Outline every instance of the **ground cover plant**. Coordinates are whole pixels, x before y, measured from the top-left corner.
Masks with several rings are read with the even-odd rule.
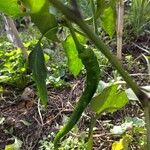
[[[0,11],[5,21],[5,27],[8,39],[18,48],[14,49],[2,39],[0,54],[1,60],[0,64],[1,72],[0,70],[1,115],[0,128],[2,137],[1,144],[3,149],[7,150],[12,149],[67,149],[110,149],[114,150],[129,149],[150,149],[150,119],[149,56],[149,37],[143,39],[147,39],[139,45],[140,37],[142,40],[142,34],[149,35],[149,29],[147,25],[149,22],[149,9],[150,5],[148,0],[139,0],[141,7],[134,1],[127,3],[126,11],[130,10],[126,18],[129,24],[125,25],[125,32],[133,33],[132,41],[136,39],[134,43],[130,43],[130,37],[126,41],[131,44],[124,45],[123,60],[119,60],[115,55],[115,40],[117,12],[116,7],[120,1],[113,0],[111,1],[99,0],[79,1],[73,0],[69,1],[59,0],[17,0],[11,1],[6,0],[0,2]],[[27,20],[21,34],[22,40],[26,40],[30,37],[30,41],[22,43],[19,36],[16,26],[12,24],[13,20],[7,16],[17,17],[15,16],[29,17],[29,26]],[[33,35],[37,32],[37,36],[28,35],[26,30],[31,31]],[[136,10],[142,11],[141,16],[136,16]],[[3,139],[7,139],[5,143]],[[139,21],[142,17],[144,19]]]

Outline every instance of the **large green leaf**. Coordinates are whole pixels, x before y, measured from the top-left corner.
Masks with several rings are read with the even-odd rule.
[[[38,28],[43,35],[49,39],[53,39],[53,40],[57,39],[56,35],[57,31],[57,21],[54,15],[49,13],[50,3],[49,4],[48,0],[23,0],[23,2],[26,7],[29,11],[30,12],[27,12],[31,14],[31,18],[32,20]]]
[[[118,109],[122,108],[128,101],[128,99],[126,93],[123,91],[118,90],[118,84],[114,84],[110,86],[105,88],[101,93],[93,98],[91,102],[91,106],[92,110],[98,114],[100,114],[105,111],[112,112],[116,111]]]
[[[109,1],[103,0],[97,0],[97,7],[96,14],[97,18],[101,15],[106,8],[109,7]]]
[[[41,11],[45,5],[45,3],[48,7],[48,1],[46,0],[22,0],[23,3],[30,9],[31,13],[37,13]]]
[[[46,105],[48,100],[47,94],[46,81],[47,73],[45,64],[44,55],[40,44],[39,42],[31,53],[30,52],[29,59],[29,66],[32,71],[33,75],[33,79],[35,80],[37,87],[40,99],[41,99],[41,103],[44,105]]]
[[[57,22],[55,16],[51,14],[50,13],[45,11],[46,12],[41,12],[37,14],[33,14],[31,18],[32,18],[32,20],[34,23],[38,28],[42,34],[46,34],[44,36],[48,38],[49,39],[57,39],[56,35],[58,27],[57,29]]]
[[[17,4],[17,0],[0,0],[0,12],[4,13],[11,16],[16,16],[20,14],[21,12],[19,5]]]
[[[102,27],[108,35],[112,38],[113,35],[115,31],[116,27],[116,0],[97,0],[97,7],[96,16],[99,17],[100,17],[101,21],[101,25]]]
[[[83,66],[81,59],[78,56],[78,52],[75,45],[74,41],[71,35],[69,35],[63,43],[63,46],[68,59],[68,64],[70,72],[75,76],[77,76],[80,72]],[[85,44],[86,42],[86,41],[85,37],[81,36],[80,34],[76,34],[78,39],[81,44]]]
[[[115,19],[113,12],[115,11],[111,8],[113,7],[108,7],[108,8],[104,10],[100,17],[102,22],[101,21],[103,29],[106,31],[106,34],[107,32],[112,39],[112,37],[115,31],[116,23],[116,17]]]

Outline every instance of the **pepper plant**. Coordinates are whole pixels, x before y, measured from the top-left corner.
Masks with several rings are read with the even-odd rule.
[[[99,82],[100,70],[97,59],[92,49],[89,48],[86,44],[89,39],[95,47],[105,55],[112,65],[120,74],[129,87],[134,91],[139,100],[138,103],[143,110],[144,108],[147,131],[147,149],[150,150],[150,93],[148,93],[139,87],[133,80],[122,66],[122,65],[112,53],[109,47],[99,38],[98,33],[98,23],[100,18],[102,27],[112,38],[114,31],[115,17],[115,7],[117,0],[108,1],[102,0],[89,0],[91,7],[92,16],[88,18],[84,17],[81,13],[81,9],[78,4],[81,4],[82,0],[78,2],[75,0],[68,1],[62,0],[6,0],[1,0],[0,5],[0,12],[2,12],[13,17],[18,16],[23,16],[30,15],[33,23],[37,26],[40,31],[42,35],[34,49],[29,56],[29,65],[32,71],[33,77],[36,83],[40,99],[42,104],[46,105],[48,100],[47,93],[46,84],[45,80],[47,75],[41,43],[42,38],[45,37],[50,40],[60,42],[62,43],[65,51],[68,58],[68,63],[70,71],[76,76],[77,76],[84,65],[87,74],[84,91],[81,96],[70,118],[67,123],[57,134],[54,140],[54,145],[55,149],[58,149],[61,138],[65,136],[74,126],[77,123],[86,107],[91,103],[93,109],[96,113],[96,117],[93,119],[92,128],[95,123],[96,118],[104,111],[107,109],[113,111],[123,106],[123,104],[119,104],[119,101],[114,102],[111,96],[105,99],[107,95],[113,94],[125,103],[124,98],[125,98],[124,93],[117,93],[118,85],[111,86],[107,88],[103,92],[104,96],[98,96],[92,99],[93,96],[96,91]],[[57,33],[60,27],[67,28],[70,33],[67,37],[65,41],[58,40]],[[92,130],[90,130],[88,144],[88,149],[92,149]],[[107,99],[108,101],[107,105],[105,105]],[[94,105],[99,107],[95,108]],[[88,26],[93,24],[93,26]],[[103,100],[98,100],[100,98]]]

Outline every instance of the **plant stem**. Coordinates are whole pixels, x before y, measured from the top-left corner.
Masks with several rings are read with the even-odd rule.
[[[124,1],[123,0],[119,0],[117,3],[117,56],[119,60],[122,60],[122,42],[123,40],[122,41],[123,35],[123,22],[124,18],[123,20],[124,16]]]
[[[111,53],[109,49],[103,42],[92,30],[84,21],[82,18],[75,14],[73,10],[66,6],[61,2],[58,0],[50,0],[48,1],[54,5],[54,7],[55,7],[60,11],[71,21],[75,23],[82,29],[84,33],[86,33],[88,37],[95,45],[105,56],[110,62],[117,70],[121,75],[123,78],[132,89],[136,95],[139,99],[140,101],[144,106],[147,105],[148,96],[143,92],[140,88],[133,80],[129,75],[124,69],[121,64],[116,57]]]
[[[91,118],[89,130],[87,141],[86,146],[87,144],[87,150],[92,150],[93,148],[93,128],[95,127],[97,118],[96,116],[92,117]]]
[[[98,119],[100,115],[97,115],[97,114],[93,117],[91,117],[91,119],[90,124],[91,122],[89,129],[88,138],[89,140],[92,134],[93,136],[93,128],[94,128],[96,124],[96,120]]]
[[[150,103],[149,101],[147,107],[144,108],[145,112],[145,119],[147,131],[147,150],[150,150]]]
[[[95,33],[98,34],[98,30],[97,23],[96,14],[94,13],[96,13],[95,9],[95,5],[94,0],[90,0],[92,11],[93,15],[93,19],[94,29]]]

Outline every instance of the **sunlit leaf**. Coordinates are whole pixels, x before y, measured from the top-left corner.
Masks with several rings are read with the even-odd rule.
[[[27,6],[28,6],[32,14],[33,13],[37,13],[42,10],[45,4],[49,2],[46,0],[22,0],[23,3]]]
[[[112,145],[112,150],[124,150],[123,141],[123,139],[119,140],[121,141],[115,141]]]
[[[109,34],[109,35],[112,39],[112,37],[114,33],[116,28],[116,11],[115,6],[116,8],[116,0],[106,1],[108,0],[97,0],[97,9],[96,16],[99,17],[100,17],[101,21],[102,28],[104,29],[107,34]]]
[[[57,32],[57,23],[56,19],[54,15],[49,13],[50,2],[49,4],[48,0],[23,0],[23,2],[27,9],[29,9],[29,10],[28,14],[29,13],[31,14],[31,18],[34,23],[38,28],[42,34],[46,37],[51,40],[51,39],[55,40],[53,39],[57,40],[56,34]]]
[[[132,140],[132,137],[129,135],[125,135],[125,137],[124,135],[122,139],[119,140],[121,141],[115,141],[112,145],[112,146],[111,150],[128,150],[128,146]]]
[[[21,11],[18,4],[17,3],[18,0],[0,0],[0,12],[4,13],[11,16],[16,16],[20,14],[21,12]]]
[[[47,73],[45,64],[44,55],[40,44],[39,42],[31,53],[30,52],[29,59],[29,64],[30,68],[32,71],[33,75],[33,79],[35,80],[37,87],[40,99],[41,99],[41,103],[44,105],[46,105],[48,100],[47,95],[46,81]]]
[[[77,76],[80,72],[83,66],[83,65],[80,58],[78,56],[78,52],[76,48],[75,44],[71,35],[69,35],[66,39],[63,44],[64,49],[68,59],[68,64],[70,72],[75,76]],[[77,37],[79,41],[81,44],[85,44],[86,40],[85,37],[81,36],[82,35],[77,34]]]
[[[108,6],[109,8],[109,1],[105,0],[97,0],[97,5],[96,16],[99,17]]]
[[[9,76],[1,75],[0,78],[0,83],[3,83],[4,81],[4,83],[8,81],[10,78]]]
[[[115,22],[116,24],[115,20],[116,22],[116,18],[114,16],[114,12],[113,14],[114,10],[111,8],[113,7],[108,7],[108,8],[104,10],[103,14],[101,14],[101,18],[100,16],[102,23],[101,21],[103,29],[106,31],[106,34],[107,32],[112,39],[112,37],[115,31],[116,26]]]
[[[128,101],[128,99],[126,93],[123,91],[118,90],[118,85],[116,84],[110,86],[105,88],[101,93],[93,98],[91,102],[91,106],[92,110],[98,114],[99,114],[105,111],[112,112],[116,111],[118,109],[122,108]]]

